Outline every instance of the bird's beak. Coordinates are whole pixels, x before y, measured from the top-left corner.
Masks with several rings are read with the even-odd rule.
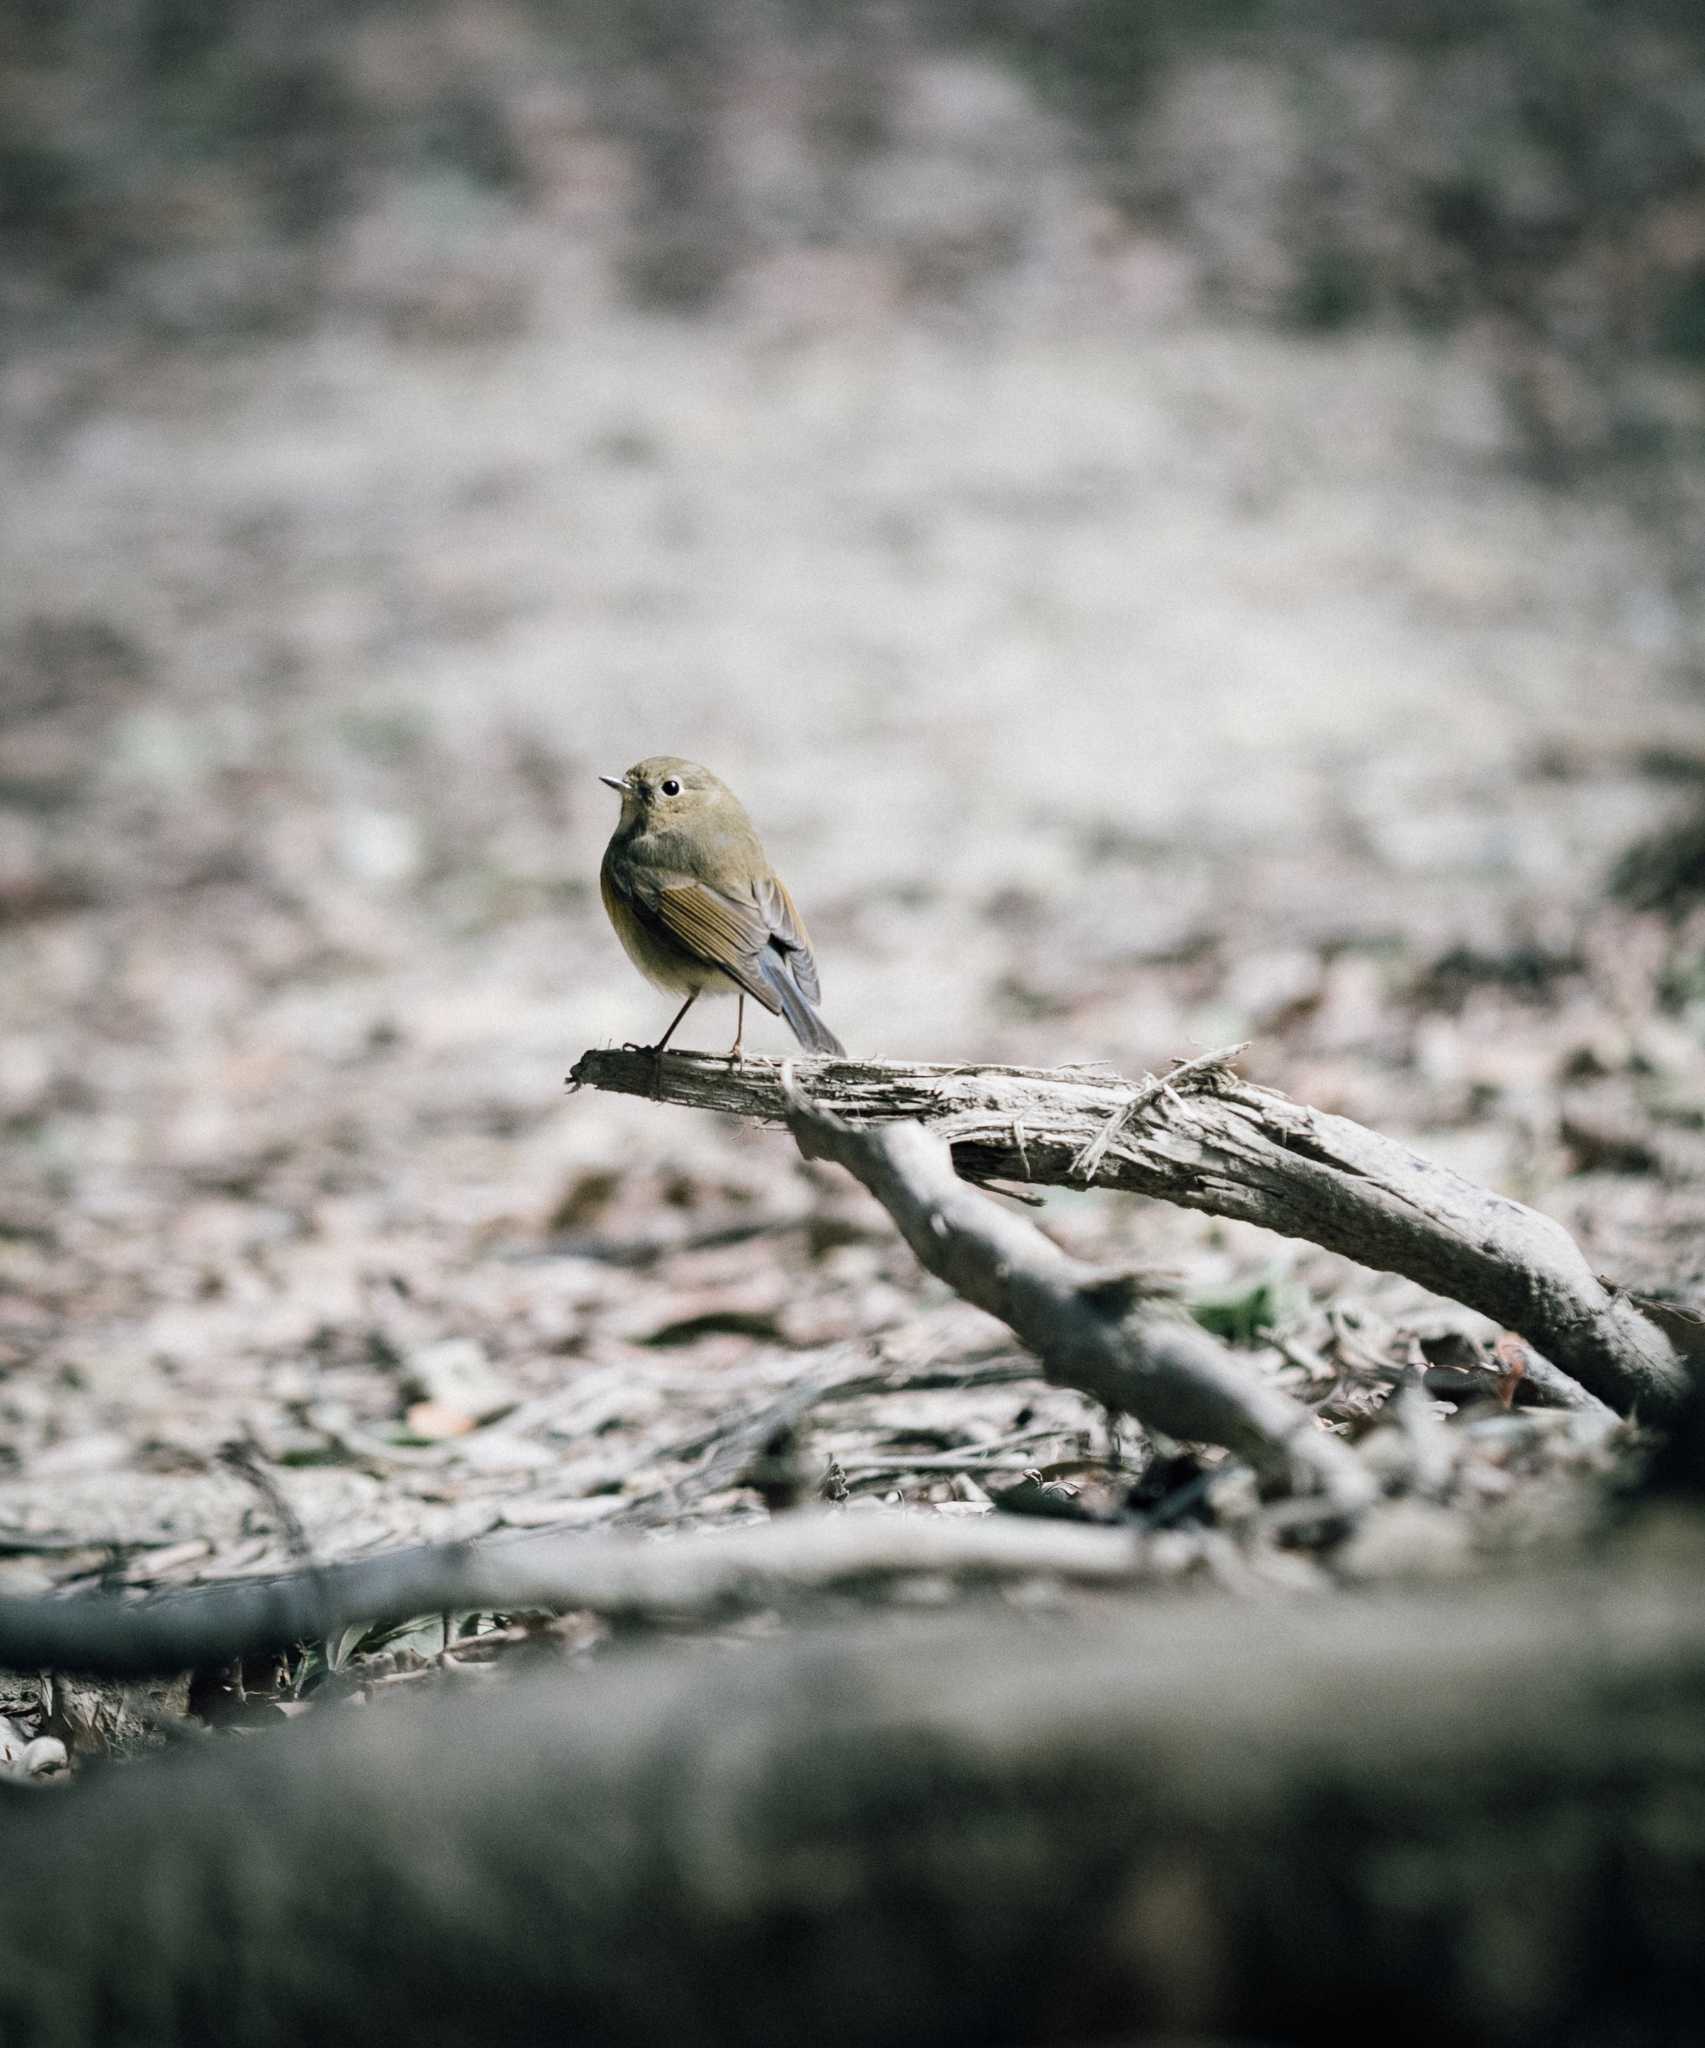
[[[598,779],[625,797],[632,793],[630,786],[625,777],[611,777],[607,775],[600,775]]]

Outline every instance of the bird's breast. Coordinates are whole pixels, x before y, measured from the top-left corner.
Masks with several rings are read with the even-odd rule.
[[[628,896],[613,882],[607,858],[600,871],[601,896],[611,923],[631,961],[646,978],[666,993],[678,996],[737,992],[739,985],[715,965],[705,961],[637,915]]]

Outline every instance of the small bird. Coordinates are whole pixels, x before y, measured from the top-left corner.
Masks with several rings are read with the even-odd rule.
[[[606,911],[630,959],[658,988],[687,998],[652,1051],[658,1062],[675,1030],[699,995],[735,993],[740,1000],[730,1064],[740,1059],[746,996],[786,1019],[795,1037],[808,1051],[843,1056],[846,1050],[817,1014],[820,985],[807,930],[786,888],[775,874],[742,805],[720,779],[703,767],[675,756],[643,760],[620,777],[600,776],[622,799],[620,819],[603,857],[599,882]]]

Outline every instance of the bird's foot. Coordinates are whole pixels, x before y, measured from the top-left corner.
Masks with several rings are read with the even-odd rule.
[[[663,1044],[645,1045],[630,1041],[623,1044],[623,1051],[647,1057],[652,1061],[652,1093],[655,1098],[662,1094],[664,1050]]]

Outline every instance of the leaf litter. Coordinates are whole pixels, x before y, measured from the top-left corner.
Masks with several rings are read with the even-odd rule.
[[[1681,858],[1615,862],[1670,815],[1668,782],[1641,764],[1691,746],[1661,655],[1632,656],[1585,595],[1642,571],[1604,524],[1483,477],[1476,606],[1441,627],[1436,592],[1458,549],[1456,486],[1407,460],[1416,388],[1448,405],[1462,369],[1393,348],[1318,361],[1264,337],[1118,332],[1159,408],[1119,395],[1120,441],[1076,364],[1102,361],[1096,334],[1011,341],[973,392],[951,350],[913,367],[941,439],[864,410],[861,352],[826,341],[814,393],[742,394],[767,341],[733,314],[681,341],[612,309],[588,333],[607,397],[578,454],[595,464],[616,416],[651,446],[741,451],[621,474],[633,520],[588,547],[564,590],[560,537],[580,515],[535,431],[551,351],[514,337],[474,365],[357,349],[314,363],[264,338],[217,366],[148,351],[51,433],[0,605],[0,639],[31,686],[0,706],[7,779],[0,852],[0,1590],[143,1592],[516,1528],[712,1532],[824,1497],[846,1514],[1126,1516],[1154,1581],[1265,1597],[1578,1541],[1601,1521],[1639,1432],[1543,1408],[1510,1333],[1388,1277],[1249,1229],[1094,1192],[1048,1191],[1040,1222],[1086,1260],[1176,1273],[1184,1305],[1375,1464],[1387,1495],[1345,1552],[1323,1551],[1220,1452],[1157,1442],[1045,1382],[1000,1330],[918,1271],[875,1203],[767,1132],[561,1090],[577,1051],[660,1023],[601,922],[593,876],[609,817],[594,775],[637,752],[623,692],[563,694],[562,671],[656,678],[648,716],[738,780],[809,906],[836,1029],[913,1055],[1146,1070],[1246,1037],[1254,1076],[1398,1135],[1560,1217],[1603,1271],[1691,1331],[1705,1312],[1705,927]],[[229,1732],[532,1654],[601,1655],[612,1632],[594,1616],[449,1615],[304,1646],[222,1683]],[[188,1686],[70,1691],[22,1673],[7,1725],[80,1755],[131,1751],[192,1714]],[[666,497],[682,532],[748,531],[814,593],[811,729],[790,723],[798,621],[733,588],[717,550],[667,539]],[[994,491],[990,463],[1044,484],[1116,444],[1133,499],[1108,535],[1131,582],[1089,570],[1046,491]],[[1347,378],[1373,463],[1322,447],[1279,518],[1250,511]],[[941,556],[943,609],[920,608],[904,562],[846,546],[844,522],[877,530],[899,499]],[[485,623],[450,663],[419,632],[454,558],[486,564]],[[1332,668],[1351,586],[1393,590],[1386,667]],[[1255,379],[1264,395],[1211,465],[1188,422]],[[274,531],[321,535],[275,583],[252,572],[257,492]],[[1364,532],[1322,598],[1303,574],[1349,504]],[[1039,677],[1089,677],[1038,745]],[[1211,683],[1199,648],[1155,629],[1181,607],[1212,625]],[[703,649],[748,648],[707,697],[689,678]],[[342,419],[325,470],[273,460]],[[474,488],[497,469],[517,515],[495,521]],[[1503,663],[1524,709],[1488,704],[1483,673]],[[106,436],[110,475],[73,462],[77,435]],[[1166,528],[1163,592],[1147,586],[1143,542]],[[837,406],[855,408],[863,454],[836,438]],[[1035,585],[1015,622],[1004,562]],[[752,1429],[821,1381],[784,1429]],[[1603,669],[1623,678],[1608,731]]]

